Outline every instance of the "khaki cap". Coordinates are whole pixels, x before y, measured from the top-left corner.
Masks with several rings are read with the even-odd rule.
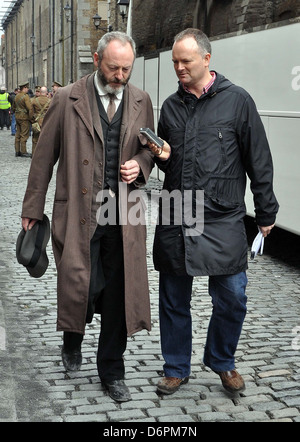
[[[19,88],[29,87],[29,82],[23,82],[25,83],[20,83],[19,86]]]

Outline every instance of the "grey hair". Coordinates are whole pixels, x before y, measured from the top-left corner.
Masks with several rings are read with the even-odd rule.
[[[200,53],[204,57],[207,53],[211,54],[212,51],[211,44],[206,34],[200,30],[195,28],[188,28],[178,33],[174,38],[174,43],[175,43],[182,40],[186,38],[193,37],[195,40],[199,48]]]
[[[100,63],[103,57],[103,53],[106,48],[111,41],[116,40],[120,41],[125,46],[128,42],[131,46],[134,54],[134,59],[136,56],[136,45],[133,39],[128,35],[124,33],[117,31],[113,31],[115,32],[109,32],[105,34],[104,35],[99,41],[98,44],[97,51],[99,58]]]

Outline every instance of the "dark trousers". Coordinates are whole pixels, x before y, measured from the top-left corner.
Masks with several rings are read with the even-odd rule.
[[[123,379],[125,373],[123,355],[126,349],[127,339],[127,333],[125,317],[124,280],[124,272],[123,249],[121,233],[121,228],[117,225],[109,225],[101,226],[99,224],[91,240],[91,272],[89,298],[87,317],[87,322],[91,322],[94,312],[100,312],[101,316],[101,323],[97,357],[97,366],[100,379],[105,382],[118,379]],[[72,341],[80,340],[83,336],[72,333],[73,336]],[[64,346],[67,339],[70,345],[69,333],[64,333]]]
[[[9,109],[0,109],[0,126],[1,130],[5,125],[9,130],[10,126],[10,120]]]

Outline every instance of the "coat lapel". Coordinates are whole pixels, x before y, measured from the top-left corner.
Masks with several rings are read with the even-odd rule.
[[[91,111],[92,116],[92,120],[95,130],[103,144],[104,141],[103,138],[103,134],[101,122],[99,115],[99,110],[98,106],[95,92],[94,79],[94,75],[89,76],[87,83],[87,90]]]
[[[74,103],[74,108],[77,113],[84,123],[94,139],[94,128],[103,143],[103,136],[101,124],[98,109],[94,88],[94,76],[93,74],[85,78],[84,78],[79,82],[74,84],[70,97],[76,100]]]
[[[142,97],[139,93],[135,94],[129,83],[125,88],[124,93],[124,105],[122,121],[120,136],[120,145],[124,148],[127,144],[130,137],[131,131],[134,124],[137,118],[141,111],[142,107],[141,103]]]

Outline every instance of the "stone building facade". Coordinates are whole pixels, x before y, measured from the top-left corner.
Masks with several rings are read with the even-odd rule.
[[[1,48],[0,60],[6,75],[6,87],[11,91],[21,82],[28,80],[32,89],[37,85],[45,85],[50,87],[54,80],[65,85],[78,79],[93,70],[93,54],[97,48],[98,39],[110,29],[126,31],[127,22],[121,18],[117,5],[117,0],[16,0],[10,2],[6,16],[2,23],[5,33],[5,41]],[[300,17],[300,0],[294,0],[162,0],[130,0],[130,28],[137,45],[137,55],[152,56],[159,51],[168,49],[172,46],[174,35],[188,27],[197,27],[202,29],[212,38],[224,37],[233,33],[251,32],[256,29],[284,23]],[[93,20],[95,13],[102,17],[100,28],[96,29]],[[66,15],[66,5],[71,7],[69,20]]]
[[[12,90],[20,83],[28,80],[32,89],[38,85],[46,85],[49,89],[53,81],[58,81],[63,85],[73,82],[93,70],[93,53],[96,49],[99,38],[107,31],[110,24],[108,11],[111,2],[117,3],[115,0],[18,0],[11,3],[12,7],[8,7],[8,11],[2,23],[5,33],[5,45],[2,49],[1,59],[6,73],[6,83],[8,90]],[[93,20],[95,13],[102,17],[100,28],[96,29]],[[67,19],[65,6],[70,6],[70,15]]]

